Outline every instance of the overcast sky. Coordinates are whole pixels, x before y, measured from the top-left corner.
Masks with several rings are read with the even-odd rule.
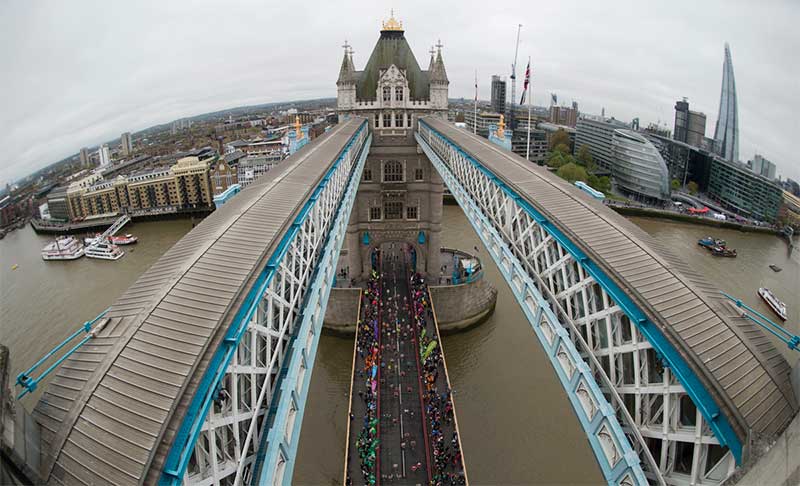
[[[0,185],[20,177],[89,146],[118,137],[122,131],[135,131],[178,118],[237,106],[287,100],[333,96],[345,38],[354,46],[356,69],[362,69],[378,37],[381,22],[393,7],[421,66],[427,68],[429,47],[441,38],[451,97],[473,98],[474,70],[478,69],[480,98],[488,100],[490,74],[509,75],[517,23],[522,23],[518,80],[530,55],[532,60],[534,103],[546,106],[553,91],[561,102],[578,101],[582,112],[601,113],[627,121],[638,116],[642,125],[659,121],[672,129],[675,100],[688,96],[691,109],[707,113],[706,136],[713,136],[719,103],[724,41],[730,42],[739,99],[740,157],[747,161],[756,151],[777,164],[778,173],[800,181],[800,158],[797,153],[800,71],[799,2],[710,0],[626,1],[505,1],[490,9],[491,3],[444,0],[419,2],[359,1],[292,2],[242,1],[83,1],[1,0],[0,5],[0,146],[5,150],[0,165]]]

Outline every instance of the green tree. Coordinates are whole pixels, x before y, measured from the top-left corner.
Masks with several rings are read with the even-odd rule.
[[[553,152],[559,152],[564,155],[568,155],[570,154],[570,150],[568,145],[566,144],[558,144],[553,150]]]
[[[578,180],[583,181],[587,181],[588,177],[586,170],[582,167],[573,162],[569,162],[558,169],[557,174],[560,177],[570,182],[574,182]]]
[[[687,185],[687,188],[690,194],[694,195],[698,193],[699,188],[698,184],[694,181],[689,181]]]
[[[598,187],[594,188],[605,193],[611,193],[612,188],[609,176],[603,176],[599,178],[598,183]]]
[[[548,167],[555,168],[559,168],[567,163],[564,154],[558,151],[550,152],[547,162]]]
[[[550,141],[550,149],[552,150],[562,144],[567,146],[567,151],[569,152],[570,141],[569,136],[565,130],[559,129],[551,136]]]
[[[676,179],[672,179],[671,182],[671,186],[672,190],[676,190],[676,191],[680,189],[680,181],[679,181]]]
[[[593,157],[588,146],[585,144],[580,147],[580,148],[576,157],[577,161],[582,165],[589,168],[594,166]]]

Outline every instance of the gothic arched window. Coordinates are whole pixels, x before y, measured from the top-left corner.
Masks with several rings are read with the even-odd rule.
[[[403,162],[395,160],[385,161],[383,175],[383,182],[404,182],[404,173]]]
[[[383,101],[387,103],[391,101],[391,88],[387,86],[386,86],[384,87],[383,88]]]
[[[395,100],[398,101],[403,101],[404,95],[404,88],[402,87],[395,87]]]

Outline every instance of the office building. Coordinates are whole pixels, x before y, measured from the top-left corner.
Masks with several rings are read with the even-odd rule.
[[[595,163],[601,168],[607,170],[612,170],[614,164],[613,141],[614,131],[618,129],[627,129],[627,125],[612,118],[611,119],[582,117],[577,121],[575,142],[574,149],[579,150],[581,146],[587,145]]]
[[[123,156],[130,156],[133,152],[132,138],[130,132],[126,132],[121,135],[120,146]]]
[[[715,157],[712,162],[709,184],[706,195],[726,208],[741,215],[760,220],[770,222],[776,221],[783,199],[783,191],[781,187],[772,181],[747,169],[743,164],[734,163]]]
[[[748,165],[753,172],[774,181],[776,177],[776,167],[774,163],[764,158],[759,154],[755,154],[753,160],[748,161]]]
[[[540,165],[544,164],[548,151],[548,134],[545,130],[539,129],[531,129],[530,134],[530,141],[529,160]],[[512,145],[512,151],[524,158],[528,149],[528,135],[527,126],[513,130]]]
[[[738,145],[739,127],[737,99],[734,74],[732,64],[732,60],[729,45],[725,42],[722,82],[718,117],[714,137],[718,145],[718,154],[726,160],[738,163],[739,157]]]
[[[613,165],[611,169],[615,185],[619,190],[635,199],[651,203],[660,203],[670,200],[670,182],[668,169],[664,160],[656,148],[643,135],[628,129],[617,129],[613,131],[612,140]]]
[[[675,109],[675,118],[673,134],[673,138],[678,141],[697,147],[701,147],[705,137],[706,116],[702,113],[690,110],[688,100],[684,97],[683,100],[676,102]]]
[[[79,156],[80,163],[81,167],[88,167],[88,166],[90,162],[90,157],[88,152],[88,148],[84,147],[80,149]]]
[[[477,134],[488,138],[488,130],[490,125],[499,125],[502,114],[489,112],[478,112],[477,117],[474,111],[467,110],[464,114],[465,123],[468,131],[472,132],[475,128],[477,123]]]
[[[110,163],[110,155],[108,146],[104,143],[98,150],[99,167],[102,168],[107,167]]]
[[[240,159],[237,166],[237,182],[243,188],[249,185],[280,163],[282,159],[280,152],[276,153],[254,156],[250,156]]]
[[[577,132],[575,128],[562,125],[558,125],[547,122],[540,122],[537,126],[538,129],[545,132],[547,147],[549,148],[551,144],[551,139],[555,133],[562,130],[568,134],[570,144],[570,152],[574,152],[576,135]]]
[[[671,180],[678,180],[681,186],[685,187],[690,182],[695,182],[698,186],[700,192],[706,192],[709,182],[712,162],[716,155],[711,151],[690,145],[664,136],[653,134],[644,134],[648,139],[658,150],[667,164]]]
[[[507,94],[506,89],[507,87],[505,78],[494,74],[491,79],[491,108],[495,113],[506,114],[506,106]]]
[[[572,107],[558,106],[554,105],[550,106],[549,118],[549,122],[558,125],[568,126],[574,128],[576,127],[578,116],[578,105],[574,101]]]

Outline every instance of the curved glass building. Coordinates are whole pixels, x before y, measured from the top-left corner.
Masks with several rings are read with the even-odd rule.
[[[645,138],[632,130],[622,129],[616,129],[613,134],[612,143],[614,159],[612,170],[615,183],[618,189],[638,199],[650,202],[657,202],[668,201],[670,197],[669,173],[665,161],[655,147]]]

